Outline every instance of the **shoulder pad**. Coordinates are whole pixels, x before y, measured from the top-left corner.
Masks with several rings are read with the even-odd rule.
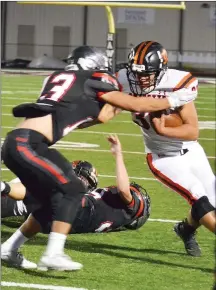
[[[91,79],[103,82],[110,85],[116,90],[120,90],[120,85],[116,77],[112,74],[106,71],[107,72],[95,71],[97,72],[93,72],[93,75],[92,73]]]
[[[168,78],[166,84],[167,82],[168,87],[172,88],[173,91],[176,91],[184,88],[185,89],[186,89],[192,86],[197,86],[198,83],[196,77],[191,74],[190,72],[177,70],[173,69],[169,69],[167,73]]]

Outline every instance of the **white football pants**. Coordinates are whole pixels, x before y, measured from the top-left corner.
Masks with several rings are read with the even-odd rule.
[[[201,145],[197,141],[188,147],[189,151],[185,154],[176,156],[168,157],[160,157],[156,154],[150,153],[147,154],[147,162],[150,169],[156,178],[164,184],[175,191],[181,195],[192,205],[198,199],[203,196],[207,196],[211,204],[216,208],[216,178],[213,172],[209,163],[206,155]]]

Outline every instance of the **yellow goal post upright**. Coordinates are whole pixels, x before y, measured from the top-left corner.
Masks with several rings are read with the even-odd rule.
[[[164,3],[160,3],[150,2],[146,3],[142,1],[132,2],[116,1],[82,1],[78,0],[76,1],[18,1],[17,4],[32,4],[37,5],[35,4],[44,5],[59,5],[82,6],[90,6],[105,7],[107,16],[108,24],[108,30],[106,44],[106,54],[109,60],[110,67],[111,67],[113,72],[115,72],[116,58],[115,35],[116,31],[115,26],[115,22],[111,7],[140,8],[166,9],[182,9],[182,10],[186,9],[185,2],[183,1],[178,4],[173,4],[168,2]]]

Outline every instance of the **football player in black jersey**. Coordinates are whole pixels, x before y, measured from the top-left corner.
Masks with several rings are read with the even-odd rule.
[[[137,98],[120,92],[120,86],[116,78],[107,71],[108,59],[102,52],[88,46],[75,49],[70,59],[70,64],[63,71],[55,71],[46,79],[38,99],[35,103],[23,104],[13,108],[13,116],[25,118],[16,128],[7,134],[2,149],[2,158],[6,166],[14,173],[37,200],[44,205],[50,204],[53,220],[51,232],[48,238],[47,247],[40,260],[40,265],[51,269],[62,270],[77,270],[82,268],[81,264],[73,261],[64,254],[64,246],[67,236],[70,231],[78,209],[78,205],[83,196],[85,189],[82,183],[73,172],[69,161],[58,150],[48,148],[74,129],[106,122],[112,118],[122,109],[139,112],[160,110],[182,105],[178,96],[161,99],[147,98]]]
[[[74,221],[73,230],[71,233],[89,233],[119,230],[124,227],[127,229],[137,229],[144,225],[150,214],[150,198],[143,187],[135,183],[130,183],[124,162],[120,142],[117,136],[113,135],[108,137],[111,146],[111,150],[116,160],[116,186],[111,186],[103,188],[96,188],[97,184],[96,171],[92,165],[85,161],[77,161],[72,163],[74,170],[79,178],[84,182],[88,189],[88,193],[84,195],[78,207],[78,211]],[[4,253],[9,251],[14,253],[14,246],[17,254],[17,246],[21,246],[28,238],[30,238],[40,231],[45,233],[49,233],[52,219],[51,212],[48,207],[45,212],[40,210],[34,210],[20,229],[26,238],[23,242],[19,242],[19,230],[16,231],[7,241],[3,243],[1,250],[1,256],[3,261],[7,261],[11,265],[15,265],[24,268],[32,268],[33,263],[23,258],[25,262],[18,265],[16,257],[8,259]],[[19,182],[10,184],[4,183],[3,193],[19,199],[23,199],[27,198],[25,202],[25,206],[32,205],[33,201],[30,196],[26,197],[26,188]],[[17,210],[23,211],[23,207]]]

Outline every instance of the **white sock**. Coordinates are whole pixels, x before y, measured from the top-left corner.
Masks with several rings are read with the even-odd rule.
[[[62,254],[64,251],[64,246],[66,241],[67,235],[59,233],[53,232],[52,231],[49,235],[48,242],[46,250],[44,254],[50,256],[52,256],[58,254]]]
[[[10,251],[15,250],[17,249],[27,241],[29,240],[28,238],[24,236],[20,230],[19,228],[11,237],[2,244],[1,249],[2,253],[4,251]]]

